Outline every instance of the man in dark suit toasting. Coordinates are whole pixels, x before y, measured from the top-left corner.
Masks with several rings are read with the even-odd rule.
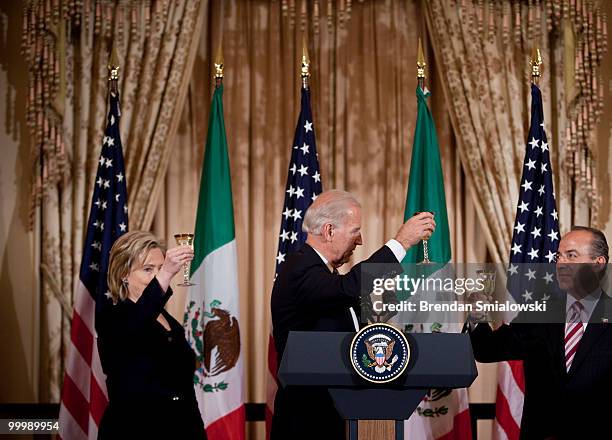
[[[600,285],[608,263],[608,245],[603,232],[592,228],[576,227],[561,239],[557,256],[557,282],[564,294],[550,305],[562,319],[550,319],[550,315],[541,323],[521,323],[521,314],[511,323],[494,330],[486,323],[479,324],[470,332],[476,361],[491,362],[506,360],[524,360],[525,396],[521,428],[521,439],[555,439],[612,438],[609,404],[612,393],[612,331],[608,320],[612,301]]]
[[[358,320],[362,274],[360,266],[364,263],[396,264],[404,258],[407,249],[430,235],[436,227],[432,214],[425,212],[414,216],[401,226],[397,234],[368,259],[356,265],[345,275],[340,275],[337,269],[348,261],[357,245],[362,245],[361,228],[361,205],[349,192],[330,190],[319,195],[306,212],[302,229],[309,234],[305,244],[299,251],[288,256],[279,272],[273,288],[271,302],[274,339],[279,359],[281,360],[290,331],[353,331]],[[344,439],[344,423],[337,414],[327,390],[314,388],[304,389],[288,387],[284,389],[279,387],[276,397],[271,439],[296,439],[309,438]]]

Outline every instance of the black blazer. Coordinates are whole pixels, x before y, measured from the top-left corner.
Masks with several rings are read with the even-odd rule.
[[[153,279],[136,303],[128,299],[115,305],[109,305],[96,311],[96,328],[98,335],[97,341],[101,364],[106,377],[109,402],[101,422],[98,434],[98,439],[149,438],[170,438],[199,439],[206,438],[194,391],[193,378],[195,367],[195,354],[185,339],[183,326],[163,309],[173,290],[163,291],[156,278]],[[167,331],[156,319],[161,312],[171,326]]]
[[[604,293],[594,309],[569,371],[565,370],[564,323],[520,323],[520,314],[516,320],[493,331],[488,324],[479,324],[470,334],[476,360],[480,362],[494,362],[506,360],[524,360],[525,396],[521,426],[521,439],[547,439],[612,438],[612,426],[609,421],[612,414],[609,403],[612,392],[612,299]],[[565,315],[565,300],[558,305]],[[610,319],[610,324],[602,322],[604,318]]]
[[[300,250],[288,256],[286,261],[281,267],[273,287],[271,302],[273,333],[279,361],[284,351],[289,331],[354,331],[354,326],[348,309],[352,306],[359,319],[362,284],[367,287],[368,281],[363,277],[378,277],[391,271],[398,272],[402,270],[390,247],[384,246],[374,253],[371,257],[356,265],[345,275],[333,274],[312,247],[306,244]],[[365,263],[378,263],[375,265],[364,267]]]

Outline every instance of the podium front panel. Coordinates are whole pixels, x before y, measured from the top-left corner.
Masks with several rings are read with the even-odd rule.
[[[349,362],[349,353],[350,345],[355,333],[349,332],[291,332],[282,358],[278,376],[282,385],[315,386],[333,387],[402,389],[461,388],[470,386],[478,374],[473,356],[470,340],[467,334],[448,333],[406,334],[411,350],[410,360],[405,373],[394,382],[379,385],[367,381],[356,374]]]

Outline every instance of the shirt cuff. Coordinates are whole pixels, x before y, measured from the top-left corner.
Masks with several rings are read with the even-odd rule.
[[[385,245],[390,248],[397,260],[401,263],[404,258],[406,254],[406,250],[404,248],[398,241],[394,239],[390,239]]]

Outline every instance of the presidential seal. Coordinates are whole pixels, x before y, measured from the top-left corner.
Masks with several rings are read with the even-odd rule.
[[[354,369],[362,378],[375,383],[384,383],[392,381],[399,377],[406,370],[410,357],[410,347],[404,334],[400,331],[388,324],[377,323],[366,326],[356,334],[352,341],[350,349],[350,361]]]

